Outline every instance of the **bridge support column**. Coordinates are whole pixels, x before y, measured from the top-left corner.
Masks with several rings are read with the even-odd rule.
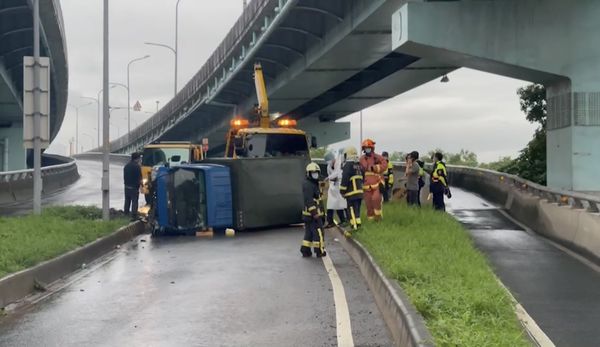
[[[548,123],[547,152],[548,186],[577,191],[600,191],[600,182],[597,178],[600,167],[600,47],[597,43],[600,36],[600,2],[593,0],[581,0],[574,2],[559,0],[499,0],[495,1],[426,2],[412,2],[404,5],[393,15],[392,46],[396,51],[424,58],[434,58],[452,65],[467,67],[506,76],[544,84],[548,91]]]
[[[23,146],[23,129],[19,122],[19,124],[12,123],[11,127],[0,127],[0,171],[10,171],[26,169],[26,152]]]

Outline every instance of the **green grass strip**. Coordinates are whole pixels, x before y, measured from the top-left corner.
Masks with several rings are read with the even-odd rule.
[[[486,259],[474,246],[469,234],[457,221],[447,214],[434,211],[429,208],[410,208],[400,203],[391,203],[384,206],[384,220],[379,223],[363,223],[363,228],[355,233],[355,238],[365,246],[390,278],[397,280],[416,308],[423,316],[437,346],[531,346],[522,327],[516,317],[513,304],[509,296],[497,281]]]
[[[52,207],[44,209],[42,216],[0,217],[0,278],[12,273],[22,270],[70,251],[111,233],[129,222],[125,219],[118,219],[107,222],[101,221],[102,211],[94,207],[70,206],[72,207]]]

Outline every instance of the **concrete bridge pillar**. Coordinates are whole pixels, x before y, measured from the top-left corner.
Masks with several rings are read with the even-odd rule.
[[[26,151],[23,146],[23,129],[20,123],[15,123],[13,122],[11,126],[4,127],[0,127],[0,171],[10,171],[26,169]]]
[[[547,154],[548,186],[577,191],[600,191],[600,101],[600,0],[579,0],[574,2],[561,0],[498,0],[494,1],[423,2],[409,2],[393,14],[392,45],[396,51],[424,58],[434,58],[452,65],[461,66],[544,84],[548,92],[548,121]]]

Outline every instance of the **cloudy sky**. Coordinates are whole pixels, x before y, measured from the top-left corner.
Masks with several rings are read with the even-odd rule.
[[[516,155],[532,136],[535,127],[527,123],[519,108],[516,90],[526,82],[465,69],[450,74],[450,83],[431,82],[416,89],[363,111],[363,133],[365,137],[374,137],[380,150],[397,151],[419,150],[425,152],[436,147],[449,151],[457,151],[463,148],[476,151],[481,161],[491,161],[505,155]],[[175,0],[128,0],[124,1],[111,1],[110,17],[111,33],[110,74],[112,82],[126,84],[127,64],[130,60],[149,54],[151,58],[132,64],[131,69],[131,98],[133,103],[139,100],[142,106],[142,112],[132,112],[132,127],[144,121],[156,110],[157,102],[162,106],[173,96],[173,53],[167,49],[143,45],[147,41],[174,45]],[[69,104],[76,107],[90,103],[81,96],[96,97],[101,87],[102,61],[102,0],[61,0],[69,55]],[[242,12],[242,0],[203,1],[199,0],[182,0],[180,5],[179,38],[179,86],[184,85],[203,64]],[[80,135],[79,144],[85,151],[95,145],[97,140],[97,112],[96,103],[80,108]],[[61,154],[67,154],[69,141],[75,137],[75,107],[69,107],[62,129],[49,150]],[[127,110],[114,110],[111,117],[111,139],[127,131]],[[112,107],[127,107],[126,89],[119,87],[110,89]],[[343,120],[352,122],[352,139],[333,146],[338,147],[359,143],[359,116],[353,115]]]

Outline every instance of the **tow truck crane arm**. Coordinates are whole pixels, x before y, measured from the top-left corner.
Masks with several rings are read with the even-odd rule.
[[[265,81],[261,64],[257,63],[254,67],[254,78],[258,104],[258,112],[260,123],[261,128],[270,128],[269,104]]]

